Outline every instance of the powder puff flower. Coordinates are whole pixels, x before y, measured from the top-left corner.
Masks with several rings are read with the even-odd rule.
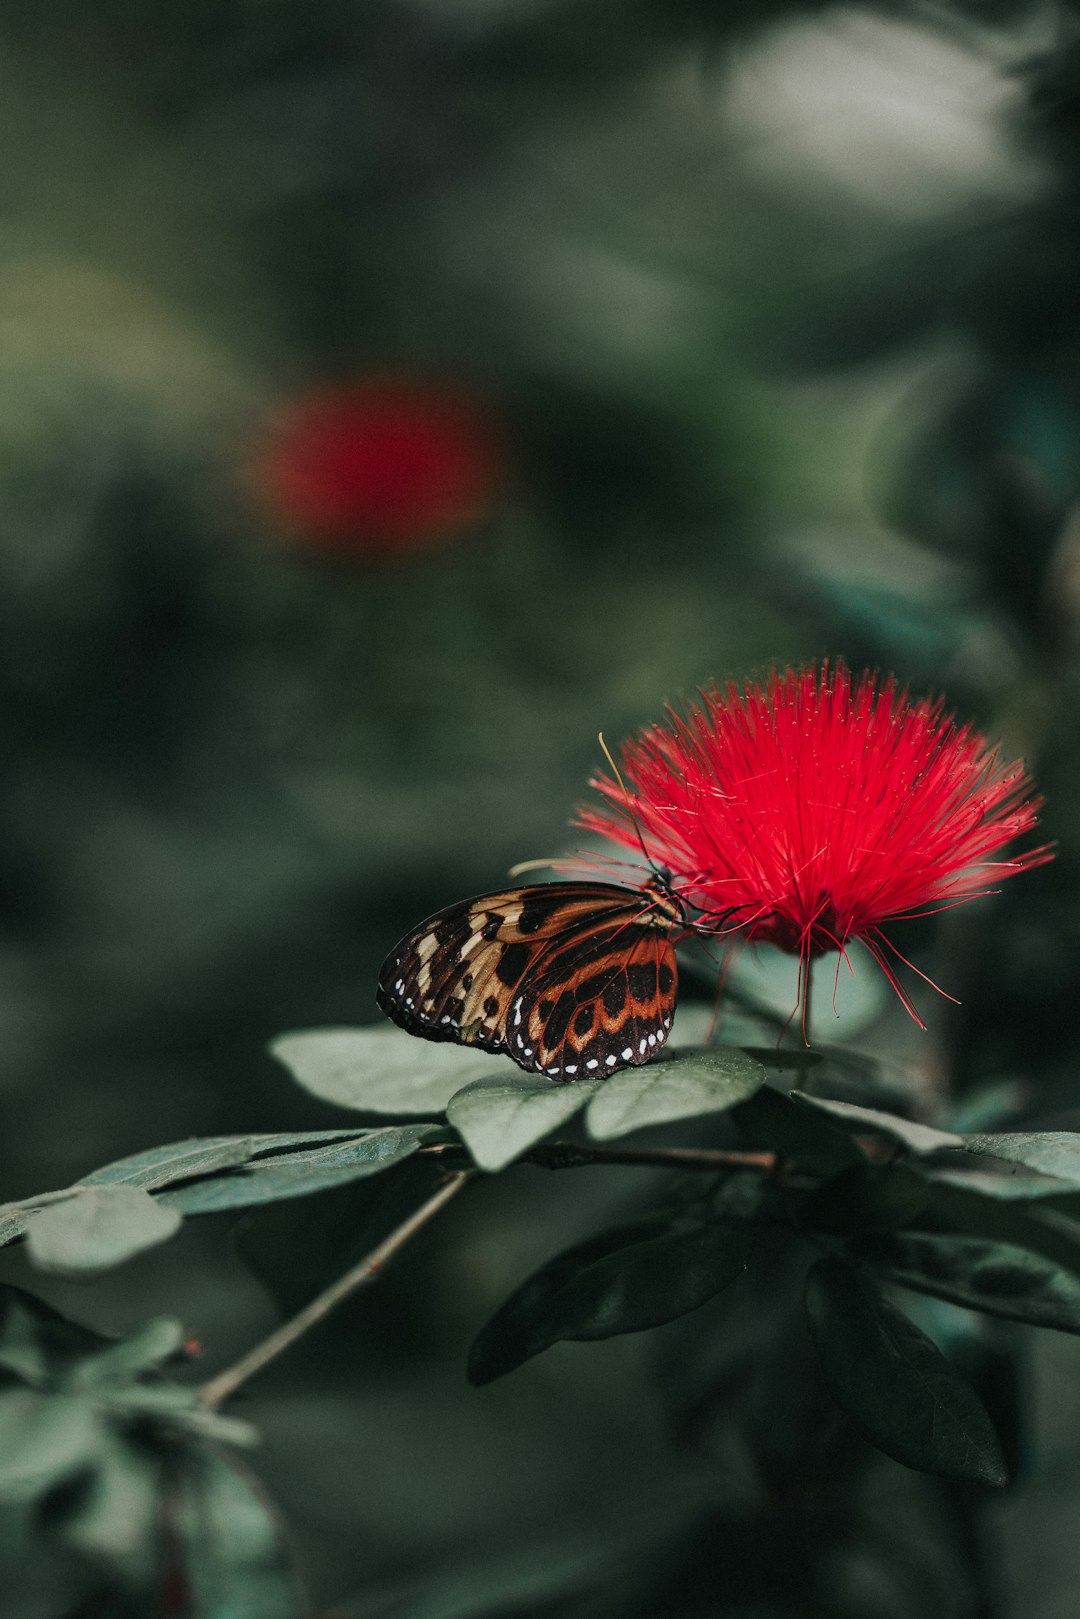
[[[500,456],[493,424],[477,400],[451,384],[380,375],[319,389],[296,398],[284,409],[256,456],[255,481],[262,499],[279,522],[324,549],[373,557],[402,555],[425,548],[481,518],[490,510],[499,474]]]
[[[859,940],[876,960],[913,1019],[923,1025],[889,958],[909,964],[883,930],[892,923],[949,907],[990,891],[1003,878],[1052,858],[1047,846],[1001,856],[1004,847],[1033,830],[1040,802],[1021,763],[1004,764],[982,735],[947,716],[941,700],[913,700],[893,682],[827,665],[773,674],[765,683],[707,689],[700,701],[624,745],[621,759],[630,792],[606,774],[592,782],[612,808],[581,810],[578,825],[640,851],[636,821],[651,859],[671,873],[672,885],[697,912],[696,927],[775,945],[799,956],[804,1033],[810,964],[819,955]]]

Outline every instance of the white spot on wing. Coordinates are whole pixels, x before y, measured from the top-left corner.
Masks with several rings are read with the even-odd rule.
[[[605,1059],[608,1066],[615,1066],[616,1058],[613,1054],[609,1054]]]
[[[588,1059],[585,1065],[587,1069],[593,1069],[597,1068],[599,1064],[597,1059]]]
[[[633,1055],[633,1048],[628,1046],[621,1052],[622,1060],[629,1061]]]

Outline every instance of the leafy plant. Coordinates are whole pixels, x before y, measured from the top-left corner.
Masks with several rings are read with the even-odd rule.
[[[108,1599],[117,1613],[304,1615],[306,1606],[276,1517],[235,1453],[258,1442],[249,1425],[221,1413],[241,1389],[348,1295],[372,1283],[415,1234],[473,1182],[527,1164],[566,1174],[588,1166],[663,1171],[639,1212],[552,1255],[479,1324],[464,1374],[484,1386],[564,1341],[593,1341],[654,1329],[707,1307],[738,1317],[740,1290],[774,1286],[778,1273],[802,1277],[807,1328],[826,1384],[853,1435],[904,1466],[972,1487],[1001,1487],[1008,1479],[1010,1442],[954,1352],[959,1342],[924,1305],[934,1299],[991,1317],[1080,1334],[1080,1133],[965,1133],[778,1083],[790,1065],[734,1048],[686,1048],[602,1082],[546,1087],[501,1060],[423,1044],[396,1030],[318,1030],[282,1037],[273,1050],[306,1089],[381,1121],[353,1129],[198,1139],[149,1150],[102,1168],[70,1187],[0,1209],[2,1241],[25,1243],[28,1260],[44,1274],[94,1276],[173,1236],[182,1221],[204,1214],[282,1206],[275,1230],[303,1200],[379,1174],[395,1184],[411,1161],[431,1165],[420,1196],[379,1242],[233,1365],[197,1385],[179,1322],[160,1318],[111,1343],[16,1287],[0,1295],[0,1521],[7,1536],[30,1535],[41,1567],[70,1604]],[[804,1085],[820,1078],[829,1061],[794,1069]]]

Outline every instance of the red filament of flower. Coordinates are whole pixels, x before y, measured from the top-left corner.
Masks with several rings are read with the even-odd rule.
[[[941,699],[913,701],[891,680],[827,665],[773,673],[765,683],[710,688],[690,707],[624,745],[621,764],[630,787],[629,804],[618,782],[603,774],[593,781],[613,809],[583,808],[577,824],[638,850],[637,819],[651,858],[669,870],[678,892],[702,913],[701,926],[772,944],[800,956],[803,997],[810,959],[860,939],[881,966],[909,1012],[921,1023],[888,958],[904,959],[882,929],[889,923],[939,910],[988,892],[1003,878],[1052,858],[1046,845],[1001,858],[1004,847],[1035,828],[1039,803],[1022,763],[1005,764],[981,734],[945,715]]]

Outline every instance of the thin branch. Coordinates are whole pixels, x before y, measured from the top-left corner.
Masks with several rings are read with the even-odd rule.
[[[777,1157],[775,1153],[716,1149],[666,1148],[607,1148],[552,1142],[537,1146],[524,1156],[528,1160],[550,1169],[568,1168],[603,1163],[663,1168],[682,1168],[715,1171],[743,1167],[770,1173],[776,1168]]]
[[[463,1170],[453,1173],[439,1189],[364,1258],[312,1300],[300,1311],[232,1365],[202,1385],[199,1394],[200,1402],[208,1409],[216,1409],[241,1386],[281,1354],[353,1292],[375,1280],[390,1259],[447,1204],[476,1171]]]
[[[750,1168],[769,1174],[777,1167],[776,1153],[717,1149],[666,1148],[613,1148],[554,1141],[537,1145],[523,1153],[518,1161],[530,1163],[550,1169],[574,1168],[603,1164],[612,1164],[662,1168],[679,1168],[712,1171],[735,1168]],[[447,1143],[419,1149],[422,1154],[436,1156],[459,1154],[463,1149],[456,1143]]]

